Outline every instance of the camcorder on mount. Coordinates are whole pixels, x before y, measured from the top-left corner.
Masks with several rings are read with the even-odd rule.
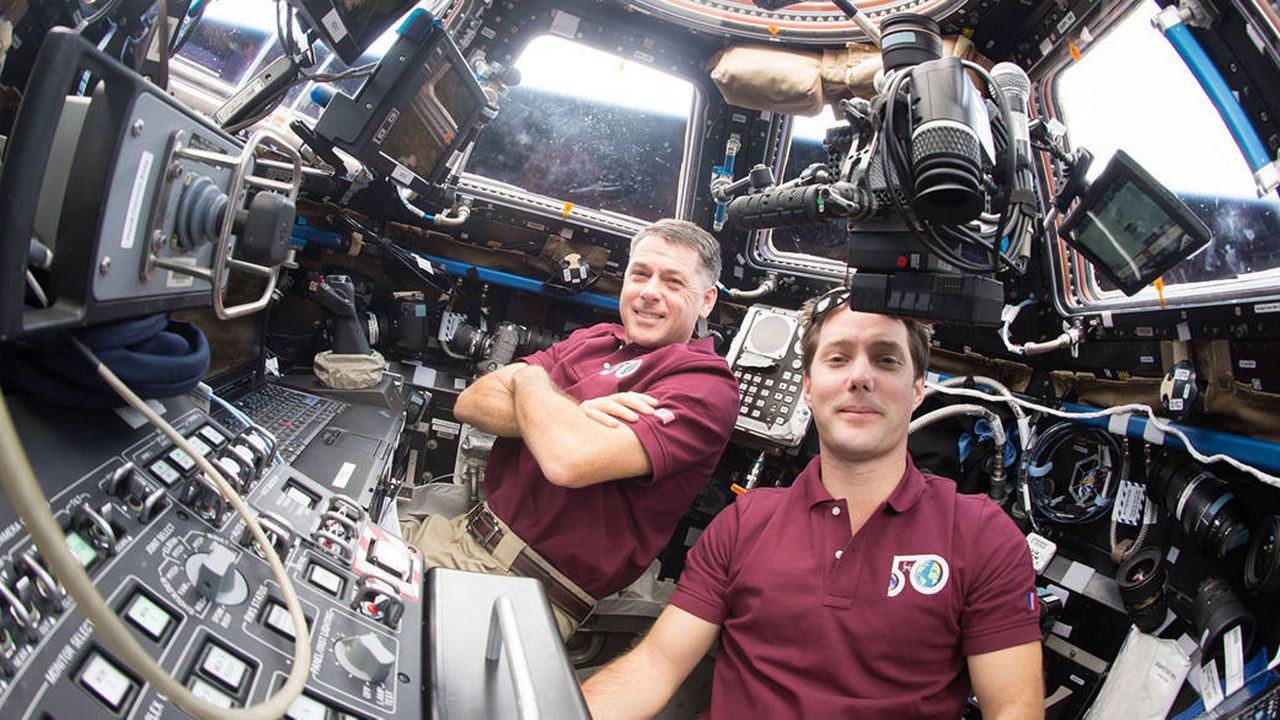
[[[1040,216],[1027,148],[1012,147],[1026,141],[1026,130],[1014,130],[1015,114],[1025,124],[1026,73],[1004,63],[1006,76],[1018,76],[1017,91],[1007,90],[979,65],[956,57],[944,57],[940,27],[931,17],[899,12],[880,23],[884,78],[876,97],[841,101],[840,108],[847,122],[829,130],[824,145],[833,163],[809,168],[796,180],[729,201],[728,218],[734,228],[752,230],[840,219],[848,219],[848,262],[857,271],[853,278],[854,306],[864,310],[985,326],[999,326],[1004,296],[1000,273],[1023,272],[1026,252]],[[970,71],[984,80],[992,99],[986,101],[970,77]]]

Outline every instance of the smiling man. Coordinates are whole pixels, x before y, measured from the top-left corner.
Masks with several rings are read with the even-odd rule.
[[[709,338],[693,338],[695,327],[714,307],[721,264],[718,241],[700,228],[685,221],[661,220],[633,237],[620,300],[621,324],[602,324],[577,331],[563,342],[480,378],[461,394],[453,410],[456,417],[498,437],[485,472],[486,501],[455,520],[432,516],[402,521],[402,534],[423,551],[427,565],[537,577],[545,586],[563,637],[570,635],[599,599],[633,583],[664,547],[690,502],[712,473],[733,429],[738,403],[737,382]]]
[[[753,489],[716,517],[690,553],[675,596],[642,643],[585,683],[584,692],[595,719],[653,717],[719,636],[709,718],[958,718],[972,689],[986,719],[1043,717],[1040,633],[1028,545],[1010,519],[985,496],[958,495],[954,482],[918,472],[906,451],[909,416],[922,400],[930,330],[916,322],[848,310],[849,291],[843,287],[821,298],[803,314],[804,397],[812,408],[821,450],[789,488]]]

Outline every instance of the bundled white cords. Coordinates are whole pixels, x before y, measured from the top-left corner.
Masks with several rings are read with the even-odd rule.
[[[928,382],[926,387],[946,394],[990,401],[997,400],[1014,403],[1025,409],[1067,419],[1088,419],[1125,414],[1138,414],[1145,415],[1149,423],[1162,432],[1178,438],[1191,456],[1199,462],[1207,464],[1223,462],[1267,485],[1280,488],[1280,477],[1271,475],[1221,453],[1210,456],[1205,455],[1196,449],[1187,436],[1170,422],[1157,417],[1154,410],[1149,406],[1135,403],[1116,406],[1095,411],[1075,412],[1056,409],[1016,397],[1006,389],[1001,392],[988,392],[954,387],[945,387],[938,383]]]
[[[1008,388],[1000,382],[990,377],[976,376],[954,376],[935,383],[931,382],[926,384],[925,399],[935,392],[945,392],[945,389],[964,384],[969,381],[979,386],[989,387],[1001,394],[987,397],[992,400],[1000,400],[1006,402],[1014,416],[1019,435],[1018,440],[1020,451],[1024,451],[1029,448],[1032,442],[1032,427],[1030,421],[1025,412],[1017,402],[1007,399],[1011,394]]]
[[[280,589],[292,622],[295,636],[293,661],[287,680],[277,692],[259,704],[244,708],[221,708],[198,697],[165,670],[143,649],[102,597],[83,568],[67,548],[65,534],[51,512],[17,434],[6,403],[0,395],[0,483],[25,524],[45,562],[95,628],[101,640],[156,691],[196,717],[205,720],[274,720],[283,716],[302,691],[309,675],[311,652],[308,631],[300,603],[282,563],[262,529],[240,497],[212,463],[195,450],[185,438],[156,413],[78,341],[71,340],[94,365],[100,377],[134,409],[140,413],[194,460],[243,520],[263,554]]]

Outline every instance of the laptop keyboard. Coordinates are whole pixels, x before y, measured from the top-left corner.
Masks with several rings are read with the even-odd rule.
[[[255,390],[234,403],[258,424],[276,436],[279,454],[286,463],[291,463],[336,414],[349,407],[348,403],[320,397],[272,384],[267,384]]]

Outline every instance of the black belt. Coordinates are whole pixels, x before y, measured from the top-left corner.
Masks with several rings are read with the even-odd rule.
[[[566,613],[580,625],[592,611],[593,606],[582,600],[573,590],[566,586],[531,556],[534,551],[526,545],[513,560],[510,569],[514,574],[537,579],[543,583],[551,603]],[[493,553],[506,533],[485,505],[479,503],[467,513],[467,532],[487,551]]]

